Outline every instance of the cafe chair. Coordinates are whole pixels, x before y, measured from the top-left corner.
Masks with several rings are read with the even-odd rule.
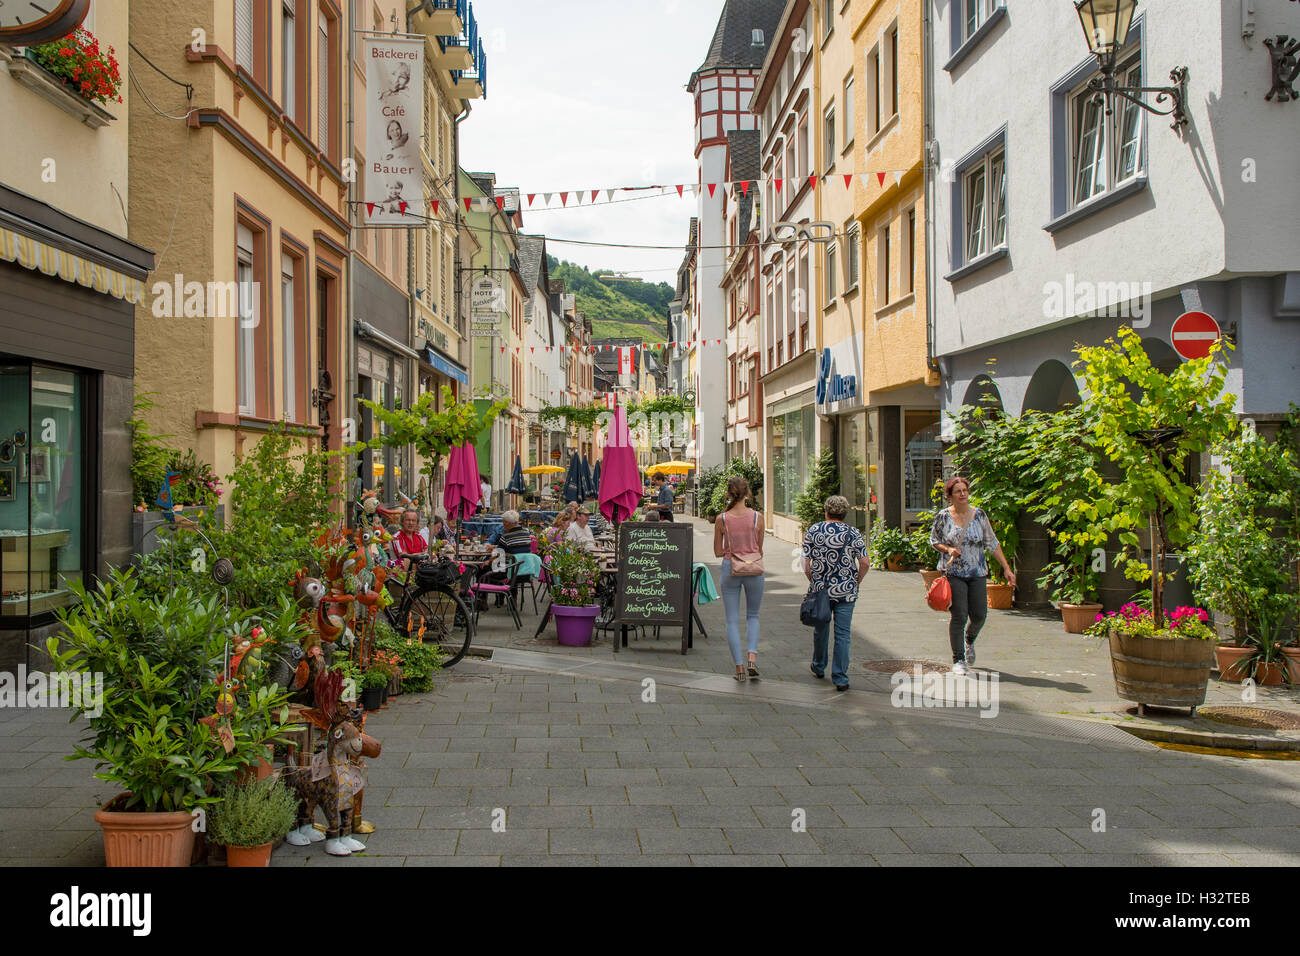
[[[525,588],[529,589],[535,616],[538,612],[537,601],[537,591],[543,572],[543,563],[541,557],[535,552],[516,556],[518,560],[517,585],[521,591]],[[537,542],[534,538],[534,549]]]
[[[519,614],[515,597],[521,556],[510,556],[507,572],[507,581],[502,584],[489,584],[480,582],[470,585],[469,590],[473,599],[470,604],[473,609],[476,629],[480,612],[479,607],[480,599],[485,599],[486,595],[495,594],[503,597],[518,630],[522,627],[522,622]]]

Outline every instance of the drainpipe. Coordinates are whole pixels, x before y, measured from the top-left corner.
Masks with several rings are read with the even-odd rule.
[[[922,64],[924,79],[924,123],[923,144],[924,154],[926,281],[926,363],[928,371],[941,372],[935,356],[935,338],[934,331],[936,286],[934,205],[936,192],[934,166],[938,153],[938,146],[934,139],[934,86],[932,68],[934,38],[931,5],[925,2],[922,6],[923,18]]]
[[[340,396],[339,408],[343,411],[344,430],[346,434],[346,420],[357,413],[356,399],[358,384],[353,350],[354,282],[353,261],[356,250],[356,228],[352,221],[356,208],[356,180],[359,172],[353,165],[353,174],[347,182],[347,192],[350,228],[348,232],[348,255],[344,266],[347,286],[346,311],[340,324],[343,337],[341,357],[345,371],[342,377],[345,387]],[[348,142],[355,164],[354,97],[355,86],[352,81],[352,72],[355,59],[355,33],[358,25],[350,23],[346,71],[348,96]],[[355,471],[354,456],[349,456],[344,478],[344,498],[352,496],[351,482]],[[324,364],[326,356],[320,356],[320,362]],[[328,434],[323,437],[328,444]]]

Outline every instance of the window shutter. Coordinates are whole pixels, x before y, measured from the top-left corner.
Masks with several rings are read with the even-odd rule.
[[[235,54],[236,64],[251,73],[253,69],[254,21],[254,0],[236,0],[235,7],[235,24],[236,28],[235,47]]]
[[[330,141],[329,118],[330,114],[329,63],[329,42],[328,19],[322,12],[318,18],[318,57],[317,61],[318,71],[318,110],[317,125],[318,129],[317,144],[328,153]]]

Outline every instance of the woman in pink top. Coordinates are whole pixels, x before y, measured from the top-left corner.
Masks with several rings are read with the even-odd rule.
[[[728,503],[726,510],[715,522],[714,550],[716,556],[723,558],[720,582],[726,617],[727,640],[736,669],[735,678],[739,683],[760,676],[756,663],[759,628],[759,614],[764,588],[763,574],[738,576],[732,574],[732,555],[763,554],[764,526],[762,515],[749,507],[750,487],[744,478],[734,477],[727,484]],[[748,654],[747,674],[742,655],[739,631],[740,597],[742,589],[745,593]]]

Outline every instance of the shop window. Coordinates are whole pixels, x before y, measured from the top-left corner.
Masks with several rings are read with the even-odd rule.
[[[15,364],[0,366],[0,576],[4,593],[0,602],[0,625],[23,626],[73,602],[70,584],[84,580],[93,556],[94,504],[86,493],[84,465],[97,438],[95,429],[87,427],[83,401],[87,390],[82,374],[38,365]]]
[[[907,510],[922,511],[931,509],[932,505],[930,498],[932,488],[942,476],[942,447],[940,439],[940,423],[938,413],[931,411],[909,412],[905,416],[904,483],[904,505]]]
[[[808,477],[815,463],[815,437],[816,421],[813,406],[770,416],[772,439],[773,508],[778,513],[793,516],[796,500],[803,491]]]

